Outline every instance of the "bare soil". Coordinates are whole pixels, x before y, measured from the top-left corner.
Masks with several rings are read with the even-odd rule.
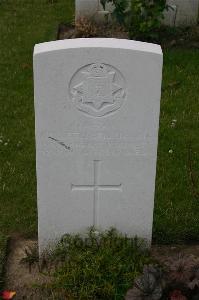
[[[31,267],[31,272],[27,265],[21,263],[21,261],[25,256],[25,249],[28,248],[28,249],[37,246],[37,240],[26,240],[22,238],[14,238],[10,241],[9,248],[9,253],[7,261],[6,270],[6,280],[5,289],[9,290],[16,291],[16,300],[29,299],[33,300],[48,299],[40,295],[40,290],[37,289],[37,285],[41,285],[42,283],[46,283],[49,281],[49,277],[44,274],[40,272],[37,265]]]
[[[90,38],[94,37],[109,38],[130,39],[128,33],[125,28],[116,24],[113,25],[109,24],[103,24],[97,25],[91,22],[89,23],[85,20],[81,20],[75,27],[73,24],[65,24],[63,23],[59,24],[57,32],[57,40],[65,39],[82,38]],[[185,28],[177,28],[161,27],[159,34],[159,38],[156,40],[148,40],[148,42],[156,43],[160,44],[164,48],[172,48],[174,47],[199,49],[199,25]]]
[[[121,26],[113,25],[102,25],[98,26],[92,23],[87,25],[88,24],[80,24],[79,26],[75,27],[74,25],[66,24],[61,23],[58,27],[57,34],[57,40],[67,39],[80,38],[89,38],[96,37],[113,38],[128,39],[128,33]]]

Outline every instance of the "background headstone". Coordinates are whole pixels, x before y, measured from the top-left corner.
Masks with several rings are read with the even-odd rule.
[[[94,17],[95,15],[99,10],[99,0],[76,0],[76,18],[83,16],[88,17]]]
[[[167,4],[170,4],[170,9],[165,11],[164,15],[165,19],[163,20],[163,24],[170,26],[189,26],[196,25],[198,21],[199,11],[199,0],[167,0]],[[93,18],[97,21],[104,21],[103,9],[100,3],[100,0],[76,0],[76,19],[80,16],[84,16]],[[112,12],[114,7],[110,4],[106,4],[106,11]]]
[[[114,7],[111,3],[107,3],[106,6],[106,10],[104,10],[100,2],[100,0],[76,0],[75,5],[75,16],[77,20],[80,17],[85,17],[93,20],[100,23],[106,22],[108,20],[104,17],[111,14],[109,13],[112,12],[114,8]]]
[[[153,214],[159,116],[162,64],[162,52],[160,46],[127,40],[107,39],[77,39],[52,42],[36,45],[34,52],[35,115],[36,119],[37,182],[39,233],[39,244],[41,252],[50,242],[60,238],[63,234],[82,232],[91,226],[104,230],[113,227],[131,236],[137,235],[151,242]]]
[[[164,11],[164,18],[162,22],[163,24],[171,27],[175,27],[176,23],[177,11],[177,6],[172,4],[170,4],[169,9]]]
[[[198,21],[199,7],[199,0],[167,0],[167,2],[172,8],[165,12],[165,17],[164,24],[172,26],[189,26],[196,25]]]

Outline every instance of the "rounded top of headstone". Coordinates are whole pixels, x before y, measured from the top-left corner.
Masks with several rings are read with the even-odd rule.
[[[150,43],[142,42],[131,40],[124,39],[108,38],[78,38],[76,39],[72,39],[47,42],[39,44],[36,44],[34,50],[34,55],[51,52],[54,51],[70,49],[93,48],[102,48],[121,49],[137,51],[147,53],[151,53],[155,54],[162,55],[162,50],[160,45]]]

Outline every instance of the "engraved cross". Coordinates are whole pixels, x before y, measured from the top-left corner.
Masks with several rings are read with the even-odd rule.
[[[93,191],[93,226],[97,226],[98,224],[99,198],[99,191],[122,191],[122,184],[114,185],[104,185],[100,184],[100,169],[101,161],[97,160],[94,160],[94,180],[93,184],[89,185],[77,185],[71,184],[71,190],[74,191]]]

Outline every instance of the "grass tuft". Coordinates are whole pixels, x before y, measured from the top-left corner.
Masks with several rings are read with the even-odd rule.
[[[144,241],[136,238],[129,238],[119,233],[114,228],[103,232],[99,232],[91,228],[89,232],[83,236],[79,235],[65,235],[53,251],[44,254],[45,266],[42,271],[46,270],[50,280],[48,284],[42,285],[41,290],[48,294],[48,299],[52,298],[52,291],[55,299],[59,299],[60,292],[63,299],[101,299],[105,300],[118,299],[124,299],[126,292],[132,285],[135,278],[142,272],[144,265],[148,264],[152,262]],[[29,264],[33,257],[29,250],[28,255],[31,257],[25,261]],[[42,259],[40,263],[42,264]]]
[[[67,293],[75,299],[123,299],[124,296],[127,290],[132,284],[136,276],[142,272],[144,265],[150,262],[149,255],[143,242],[137,239],[128,238],[120,234],[114,229],[100,233],[91,229],[86,237],[82,237],[79,235],[72,236],[67,234],[58,245],[54,252],[51,254],[50,259],[55,262],[63,261],[62,263],[54,272],[52,285],[53,289],[60,288],[65,289]]]

